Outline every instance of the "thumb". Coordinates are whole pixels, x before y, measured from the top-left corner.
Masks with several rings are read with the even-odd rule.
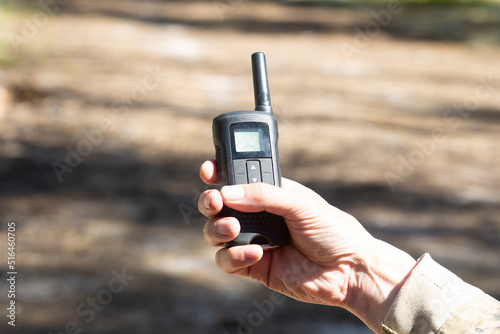
[[[286,219],[294,219],[302,206],[304,208],[305,202],[304,194],[294,192],[275,186],[263,183],[257,183],[253,184],[225,186],[220,190],[224,203],[228,206],[236,210],[244,212],[253,212],[266,211],[277,215],[282,216]]]

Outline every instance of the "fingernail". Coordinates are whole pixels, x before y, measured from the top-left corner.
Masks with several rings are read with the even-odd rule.
[[[203,202],[203,206],[204,204],[205,209],[210,210],[211,202],[210,195],[207,194],[204,199]]]
[[[202,168],[206,168],[211,167],[211,163],[212,164],[210,161],[206,161],[202,164]]]
[[[229,224],[217,224],[217,226],[216,228],[218,233],[222,235],[229,235],[231,234],[232,226]]]
[[[262,257],[263,250],[261,249],[263,248],[258,245],[249,245],[248,247],[247,245],[243,252],[245,262],[254,262]]]
[[[244,198],[245,192],[243,188],[243,187],[237,185],[235,186],[226,186],[221,189],[221,192],[223,196],[226,200],[239,200],[243,198]]]

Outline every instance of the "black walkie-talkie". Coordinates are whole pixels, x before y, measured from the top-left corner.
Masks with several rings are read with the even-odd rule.
[[[213,136],[216,153],[216,163],[220,186],[262,182],[281,187],[281,179],[277,145],[278,135],[277,122],[274,116],[270,102],[265,55],[261,52],[257,52],[251,55],[255,103],[255,111],[235,111],[222,114],[213,119]],[[253,244],[260,244],[264,249],[273,248],[285,244],[288,240],[289,236],[287,227],[283,217],[266,212],[248,213],[238,211],[224,206],[218,216],[231,216],[237,218],[241,226],[240,234],[232,241],[225,243],[225,247]]]

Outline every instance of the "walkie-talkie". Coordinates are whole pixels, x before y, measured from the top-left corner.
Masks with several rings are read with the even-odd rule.
[[[262,52],[257,52],[251,55],[255,105],[255,111],[237,111],[225,113],[218,116],[213,120],[213,136],[216,153],[216,163],[220,186],[262,182],[281,187],[281,181],[277,142],[278,138],[277,122],[273,114],[270,99],[265,56]],[[283,217],[266,212],[251,213],[241,212],[224,206],[218,216],[231,216],[237,218],[241,226],[240,234],[232,241],[225,243],[226,248],[240,245],[259,244],[265,249],[281,246],[288,241],[289,235],[287,227]]]

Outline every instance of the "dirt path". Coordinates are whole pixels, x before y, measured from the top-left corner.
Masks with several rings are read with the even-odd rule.
[[[294,6],[244,1],[217,8],[219,2],[175,2],[71,1],[13,49],[9,31],[20,36],[39,8],[24,12],[1,11],[0,102],[0,218],[5,222],[12,220],[18,223],[19,279],[18,333],[59,333],[72,321],[85,333],[233,333],[248,325],[254,333],[365,333],[358,321],[341,310],[301,304],[288,299],[254,327],[249,317],[271,294],[257,284],[218,272],[213,262],[214,250],[203,243],[201,231],[204,222],[193,203],[204,188],[197,176],[198,164],[213,156],[210,119],[222,112],[253,108],[250,53],[263,50],[267,56],[273,106],[280,125],[280,155],[283,175],[307,184],[340,208],[352,213],[376,236],[403,248],[416,257],[426,252],[470,282],[499,298],[500,204],[500,65],[497,29],[498,8],[463,8],[451,12],[445,8],[402,8],[384,28],[367,8]],[[122,268],[131,278],[121,292],[112,294],[108,304],[102,291]],[[98,311],[89,307],[88,298],[104,301]],[[377,14],[388,8],[373,8]]]

